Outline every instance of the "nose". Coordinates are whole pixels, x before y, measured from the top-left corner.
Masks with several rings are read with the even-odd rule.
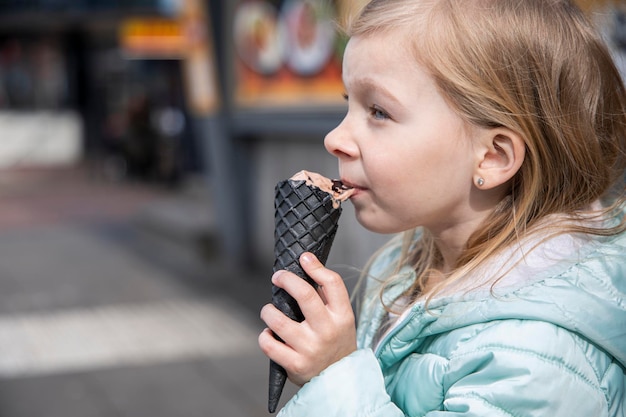
[[[340,159],[351,159],[356,157],[358,153],[358,147],[352,136],[352,133],[348,126],[347,115],[341,123],[326,135],[324,142],[326,150],[332,155]]]

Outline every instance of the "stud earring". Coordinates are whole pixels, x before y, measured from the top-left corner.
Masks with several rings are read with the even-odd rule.
[[[478,178],[477,180],[477,184],[480,188],[481,187],[485,184],[485,180],[482,178]]]

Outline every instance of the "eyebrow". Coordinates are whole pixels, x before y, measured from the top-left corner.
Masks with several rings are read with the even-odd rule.
[[[366,91],[374,91],[385,96],[388,99],[393,102],[397,105],[401,105],[401,101],[387,89],[383,86],[377,83],[373,79],[369,78],[359,78],[353,81],[352,85]],[[345,80],[343,85],[346,85]]]

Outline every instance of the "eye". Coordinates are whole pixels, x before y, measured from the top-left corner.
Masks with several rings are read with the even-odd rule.
[[[345,101],[348,101],[349,99],[349,98],[348,94],[344,92],[343,94],[342,92],[342,96]]]
[[[390,116],[384,110],[379,107],[375,105],[372,105],[369,110],[372,117],[377,120],[385,120],[390,119]]]

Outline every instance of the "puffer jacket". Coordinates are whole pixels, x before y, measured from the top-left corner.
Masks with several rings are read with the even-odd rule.
[[[371,417],[424,416],[432,417],[471,416],[626,417],[626,235],[602,238],[562,235],[544,242],[531,252],[527,244],[514,255],[505,254],[464,281],[473,283],[471,287],[437,297],[426,308],[423,300],[410,305],[390,330],[375,342],[382,321],[388,314],[383,308],[376,291],[368,291],[358,323],[358,350],[328,368],[303,386],[279,413],[279,417]],[[399,247],[392,247],[381,254],[369,270],[371,289],[397,259]],[[407,279],[385,291],[383,298],[387,303],[395,299],[414,279],[414,272],[408,267],[400,271]],[[499,272],[507,273],[493,289],[487,280]]]

